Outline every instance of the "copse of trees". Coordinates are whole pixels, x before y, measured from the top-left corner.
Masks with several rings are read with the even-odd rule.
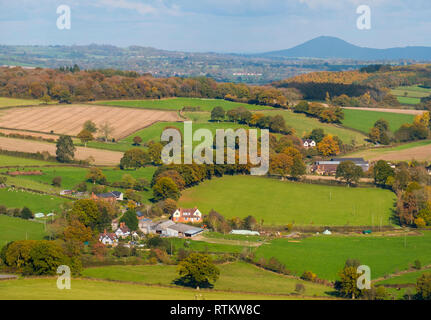
[[[350,186],[353,184],[357,184],[362,176],[364,175],[362,168],[356,165],[354,162],[350,161],[344,161],[338,165],[336,172],[336,178],[340,178],[344,181]]]
[[[321,104],[317,103],[310,103],[306,101],[302,101],[294,107],[294,113],[301,113],[305,114],[310,117],[318,118],[321,122],[326,123],[341,123],[344,118],[344,113],[341,107],[326,107]]]
[[[1,68],[0,77],[0,96],[19,98],[28,98],[39,99],[44,97],[64,103],[68,103],[84,101],[121,99],[158,99],[172,97],[185,97],[223,99],[237,102],[288,108],[288,98],[293,90],[279,89],[268,86],[248,86],[243,84],[219,83],[209,78],[202,77],[194,78],[182,78],[178,77],[164,78],[154,78],[148,74],[141,75],[131,71],[109,70],[91,70],[85,71],[74,68],[59,70],[37,68],[31,70],[18,68]]]
[[[59,162],[68,163],[66,162],[71,162],[74,158],[76,148],[73,143],[72,138],[69,136],[62,135],[59,138],[56,145],[56,157]]]
[[[55,275],[58,267],[61,265],[67,265],[71,266],[73,272],[77,272],[76,263],[72,263],[65,253],[62,247],[57,243],[53,241],[22,240],[9,243],[1,249],[0,257],[5,265],[17,272],[27,275]]]
[[[389,145],[392,140],[392,134],[390,130],[388,121],[384,119],[379,119],[374,125],[371,129],[369,135],[370,140],[374,143],[380,143],[378,144]]]
[[[178,273],[179,277],[176,281],[176,283],[186,286],[204,288],[212,288],[219,277],[220,273],[219,269],[214,265],[209,255],[198,253],[190,253],[187,258],[181,261],[178,266]]]

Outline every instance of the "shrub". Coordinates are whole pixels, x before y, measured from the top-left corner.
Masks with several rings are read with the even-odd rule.
[[[317,278],[317,275],[314,273],[310,271],[306,271],[302,274],[301,279],[302,279],[306,281],[308,281],[315,282]]]
[[[304,294],[305,292],[305,286],[303,284],[299,283],[298,282],[295,286],[295,292],[299,294]]]
[[[57,187],[61,187],[62,181],[62,177],[58,176],[56,177],[54,177],[52,181],[52,185]]]

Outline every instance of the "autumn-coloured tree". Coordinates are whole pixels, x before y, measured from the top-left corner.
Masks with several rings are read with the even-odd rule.
[[[326,156],[337,155],[340,151],[339,145],[332,135],[328,135],[323,138],[321,142],[317,144],[317,149],[321,155]]]
[[[80,142],[84,143],[85,147],[87,147],[87,143],[93,140],[94,140],[94,138],[91,132],[85,129],[84,129],[76,136],[82,141]]]

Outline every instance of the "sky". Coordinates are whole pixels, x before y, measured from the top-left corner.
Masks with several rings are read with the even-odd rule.
[[[0,44],[17,45],[65,45],[108,44],[124,47],[132,45],[147,46],[161,49],[194,52],[216,52],[255,53],[287,49],[319,36],[335,36],[354,44],[367,47],[382,48],[405,46],[431,46],[431,1],[427,0],[0,0]],[[357,8],[361,5],[368,5],[371,10],[371,30],[361,30],[357,29]],[[61,5],[70,6],[71,16],[71,28],[60,30],[57,26],[57,8]]]

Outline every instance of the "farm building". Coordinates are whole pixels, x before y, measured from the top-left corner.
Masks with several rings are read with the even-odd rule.
[[[139,229],[142,233],[147,234],[153,233],[152,232],[152,227],[156,225],[151,219],[145,218],[139,218]]]
[[[166,232],[167,236],[176,237],[192,237],[196,236],[204,231],[202,228],[198,228],[183,224],[179,223],[181,224],[175,224],[170,226],[166,228]]]
[[[239,235],[256,236],[260,236],[260,233],[256,231],[244,230],[232,230],[230,233],[230,234],[235,235]]]
[[[113,202],[120,201],[124,200],[124,196],[123,193],[116,191],[114,191],[112,192],[100,194],[96,194],[92,193],[91,198],[91,199],[96,200],[102,199],[109,202]]]
[[[177,224],[171,220],[163,220],[158,222],[154,222],[149,219],[143,219],[139,221],[139,229],[145,234],[158,234],[165,237],[193,237],[205,231],[201,228],[194,227],[186,224],[179,223]]]
[[[203,221],[203,217],[201,212],[195,207],[196,208],[190,209],[186,209],[180,208],[175,211],[172,216],[172,221],[182,223],[202,223]]]
[[[307,140],[304,140],[303,144],[304,148],[308,149],[311,148],[315,148],[316,146],[317,145],[315,141],[310,139],[305,139]]]
[[[121,222],[119,227],[115,232],[116,236],[119,238],[127,238],[131,234],[129,229],[125,224],[124,222]]]
[[[100,234],[99,237],[99,242],[104,243],[102,244],[107,245],[116,246],[118,243],[118,239],[115,233],[107,233],[106,229],[105,232]]]
[[[312,171],[320,175],[335,175],[339,164],[343,162],[350,161],[351,161],[357,165],[357,166],[361,167],[364,172],[368,171],[370,166],[368,161],[366,161],[362,158],[335,158],[329,161],[316,161],[312,168]]]

